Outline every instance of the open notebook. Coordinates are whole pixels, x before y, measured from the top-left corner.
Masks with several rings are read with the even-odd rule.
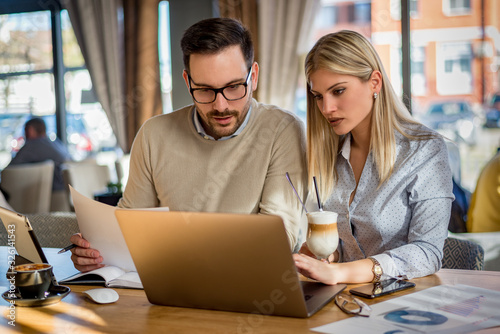
[[[258,314],[304,317],[310,316],[319,310],[345,288],[344,284],[330,286],[311,281],[301,282],[295,268],[284,226],[281,217],[269,215],[180,212],[165,212],[116,209],[115,214],[150,303],[161,305],[243,312]]]

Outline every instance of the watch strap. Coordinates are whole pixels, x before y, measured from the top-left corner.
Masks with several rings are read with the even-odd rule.
[[[371,257],[367,258],[371,260],[373,264],[372,268],[373,278],[372,283],[374,283],[379,282],[383,273],[382,267],[381,266],[379,262],[375,258]]]

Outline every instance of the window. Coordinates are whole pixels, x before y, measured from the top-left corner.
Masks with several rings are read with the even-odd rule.
[[[357,3],[354,5],[355,13],[355,22],[358,23],[369,23],[371,20],[371,4],[370,2],[367,2],[363,3]]]
[[[413,17],[417,17],[419,12],[418,3],[419,5],[419,0],[410,0],[410,16]]]
[[[460,0],[425,1],[409,0],[410,22],[410,61],[411,72],[403,71],[402,54],[403,46],[401,27],[401,0],[354,0],[350,1],[336,0],[323,0],[319,16],[325,15],[326,11],[337,13],[338,20],[324,21],[321,28],[314,33],[312,43],[326,33],[343,29],[351,29],[362,33],[372,41],[378,52],[397,95],[402,96],[403,76],[410,75],[404,82],[411,85],[411,103],[413,116],[425,123],[424,117],[435,103],[466,103],[470,110],[466,118],[463,114],[455,115],[447,130],[453,129],[460,134],[460,140],[455,140],[461,159],[460,183],[466,190],[473,191],[481,168],[495,153],[500,141],[500,130],[495,119],[495,128],[483,128],[491,108],[492,96],[497,96],[500,85],[500,77],[498,71],[498,55],[493,51],[499,49],[499,43],[496,37],[500,35],[500,21],[487,13],[481,13],[481,9],[492,10],[499,0],[484,0],[484,7],[478,5],[480,1]],[[297,89],[295,111],[305,121],[306,115],[305,83]],[[347,23],[347,10],[349,3],[355,7],[355,22]],[[364,17],[368,3],[371,11],[368,24],[361,23],[360,17]],[[486,17],[486,33],[483,40],[481,21],[482,16]],[[465,141],[465,131],[470,135]],[[446,136],[453,140],[454,136]]]
[[[333,5],[325,5],[321,10],[318,17],[316,22],[315,23],[317,28],[321,29],[326,28],[328,28],[337,23],[338,19],[338,10],[337,6]]]
[[[472,50],[470,42],[461,42],[453,43],[441,43],[438,48],[436,57],[437,83],[437,89],[440,95],[447,95],[468,94],[472,93],[472,86],[473,82],[471,66],[472,58]]]
[[[425,96],[427,88],[426,84],[425,67],[425,61],[426,57],[425,52],[425,47],[412,47],[411,52],[411,81],[412,95]]]
[[[344,7],[344,8],[345,11],[344,16],[346,19],[347,20],[343,22],[350,23],[355,21],[355,5],[353,4],[349,4]]]
[[[161,1],[159,5],[159,50],[160,72],[161,87],[163,106],[163,112],[168,113],[172,111],[172,104],[171,93],[172,89],[171,68],[170,34],[169,30],[170,26],[169,19],[169,5],[168,1]]]
[[[470,0],[443,0],[443,10],[446,15],[465,15],[471,13],[471,7]]]
[[[2,56],[0,67],[0,113],[3,124],[11,124],[8,128],[2,125],[0,133],[0,168],[5,167],[10,161],[11,157],[24,143],[24,122],[31,117],[41,117],[45,120],[49,137],[54,140],[59,137],[66,143],[73,159],[80,160],[97,155],[98,161],[100,152],[116,150],[116,140],[106,115],[95,96],[92,83],[66,11],[57,9],[47,10],[40,1],[24,1],[20,6],[10,1],[2,10],[15,7],[10,13],[0,13],[0,52]],[[62,64],[62,85],[56,85],[57,79],[54,75],[54,59]],[[56,119],[66,115],[64,134],[58,134]],[[61,31],[62,46],[52,41],[53,31]],[[56,100],[61,94],[65,105],[57,106]],[[62,47],[62,58],[55,51],[56,47]],[[59,16],[60,20],[53,20],[53,15]],[[56,112],[58,108],[64,109]]]
[[[0,113],[28,112],[33,113],[44,113],[54,110],[54,83],[52,79],[52,45],[50,31],[50,11],[5,15],[0,15],[0,52],[2,56],[2,65],[0,65]]]
[[[449,152],[458,151],[460,159],[460,168],[454,171],[455,180],[465,189],[473,191],[481,168],[494,154],[499,143],[500,133],[495,129],[483,128],[487,107],[483,104],[485,97],[490,96],[498,89],[499,75],[489,65],[495,63],[495,53],[481,52],[481,45],[496,45],[493,38],[486,37],[484,44],[481,35],[481,18],[483,14],[479,5],[475,11],[471,11],[472,0],[444,0],[440,2],[421,1],[420,4],[425,12],[425,17],[416,18],[412,16],[410,21],[412,110],[419,120],[442,133],[451,140],[449,144],[455,146]],[[461,109],[444,110],[443,116],[431,116],[432,107],[437,105],[458,106],[467,106],[467,112]],[[485,22],[497,35],[500,30],[500,21],[495,20]],[[490,8],[497,0],[485,0],[485,9]],[[429,17],[440,18],[429,21]],[[439,121],[440,117],[445,122]]]

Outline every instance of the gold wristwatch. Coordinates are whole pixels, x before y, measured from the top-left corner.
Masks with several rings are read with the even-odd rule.
[[[382,284],[380,282],[376,282],[374,283],[373,294],[376,295],[380,294],[383,290]]]
[[[382,268],[380,264],[375,258],[370,257],[367,259],[370,259],[373,263],[372,272],[374,276],[372,283],[374,283],[379,282],[383,272]]]

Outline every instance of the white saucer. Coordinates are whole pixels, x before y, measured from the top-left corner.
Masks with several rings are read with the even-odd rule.
[[[20,298],[17,294],[12,298],[9,297],[10,291],[6,291],[2,294],[2,298],[9,302],[13,301],[16,306],[26,307],[43,306],[53,304],[58,302],[67,295],[71,291],[69,287],[65,286],[58,285],[56,286],[51,286],[49,290],[49,295],[42,299],[35,299],[37,298],[30,299],[26,299]]]

